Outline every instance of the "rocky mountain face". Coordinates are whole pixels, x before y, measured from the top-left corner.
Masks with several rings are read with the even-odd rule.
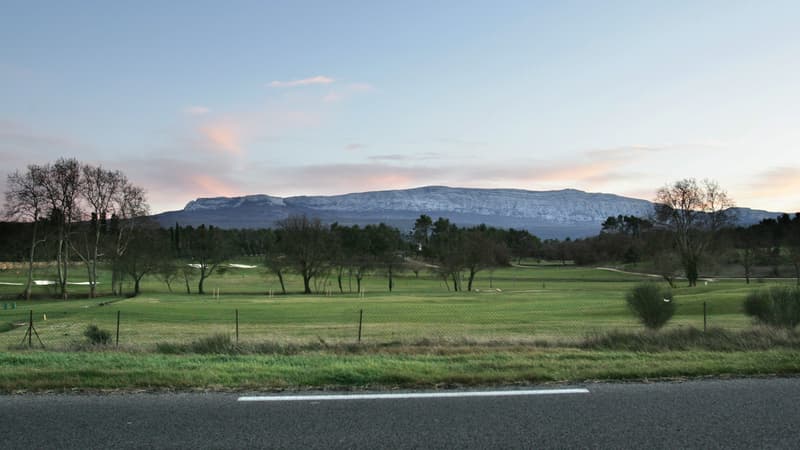
[[[430,186],[412,189],[368,192],[331,196],[302,196],[282,198],[265,195],[253,195],[241,197],[202,198],[189,202],[183,210],[158,214],[154,217],[163,226],[208,224],[225,228],[253,228],[274,227],[277,222],[291,215],[300,214],[319,218],[327,223],[337,222],[344,225],[363,225],[383,222],[407,232],[422,213],[434,218],[444,217],[461,226],[484,224],[497,227],[525,229],[543,238],[583,237],[598,234],[603,221],[609,216],[628,215],[647,217],[653,213],[653,204],[645,200],[622,197],[613,194],[591,193],[570,189],[551,191],[531,191],[512,189],[477,189]],[[744,224],[755,223],[766,217],[775,217],[776,213],[737,208],[740,222]]]

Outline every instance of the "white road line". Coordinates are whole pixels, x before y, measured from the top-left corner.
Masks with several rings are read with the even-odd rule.
[[[246,396],[237,398],[241,402],[321,401],[340,400],[372,400],[395,399],[414,399],[447,398],[490,397],[503,397],[549,395],[588,394],[590,390],[583,388],[576,388],[572,389],[557,389],[523,390],[481,391],[412,393],[362,394],[303,395]]]

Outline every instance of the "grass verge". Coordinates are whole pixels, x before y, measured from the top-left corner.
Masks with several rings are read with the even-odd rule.
[[[740,376],[800,373],[800,349],[775,349],[757,352],[688,350],[664,352],[607,351],[572,349],[534,349],[527,347],[492,348],[448,347],[404,352],[376,350],[372,353],[332,353],[328,351],[310,351],[293,355],[235,355],[161,354],[102,351],[86,352],[55,352],[37,351],[0,354],[0,392],[59,390],[145,389],[150,390],[248,390],[394,388],[425,388],[565,382],[579,382],[589,380],[638,380],[642,379],[733,375]]]

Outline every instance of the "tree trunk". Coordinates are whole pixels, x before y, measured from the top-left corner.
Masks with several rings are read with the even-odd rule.
[[[750,285],[750,280],[752,261],[752,256],[749,248],[744,250],[744,266],[745,272],[746,284]]]
[[[310,275],[304,272],[303,274],[304,290],[304,294],[311,294],[312,292],[310,285],[310,281],[311,277]]]
[[[389,292],[391,293],[393,290],[393,269],[391,265],[388,268],[388,282]]]
[[[686,263],[686,276],[688,280],[690,287],[696,287],[698,278],[699,278],[698,271],[698,267],[697,260],[691,256]]]
[[[95,284],[92,272],[92,268],[91,264],[87,263],[87,274],[89,278],[89,298],[95,298]]]
[[[138,296],[140,293],[140,281],[143,275],[142,273],[142,275],[138,277],[134,277],[134,296]]]
[[[343,293],[343,279],[342,281],[343,273],[343,267],[340,266],[338,270],[337,277],[338,286],[340,290],[340,293]]]
[[[796,282],[796,286],[800,287],[800,262],[796,262],[794,263]]]
[[[33,280],[33,271],[35,255],[35,249],[38,244],[37,239],[37,232],[38,218],[35,217],[34,220],[31,245],[29,257],[29,263],[27,280],[25,288],[24,296],[26,300],[31,300],[31,295]]]
[[[282,294],[286,295],[286,291],[283,277],[282,272],[281,270],[276,270],[275,272],[279,280],[279,282],[281,286]]]
[[[117,291],[116,276],[117,278],[116,268],[115,270],[114,265],[112,262],[111,281],[111,294],[112,296],[116,296],[121,295],[121,291],[119,294]]]
[[[473,288],[473,283],[476,272],[475,270],[471,268],[470,271],[468,282],[468,292],[472,292]]]
[[[63,247],[63,239],[59,238],[57,249],[57,256],[56,254],[57,262],[57,274],[58,282],[59,296],[63,296],[63,287],[62,283],[63,275],[62,269]]]
[[[64,277],[63,281],[62,294],[63,300],[67,300],[69,296],[68,291],[68,287],[67,283],[69,270],[69,262],[70,260],[69,245],[65,245],[65,257],[63,262],[64,266],[63,273]]]

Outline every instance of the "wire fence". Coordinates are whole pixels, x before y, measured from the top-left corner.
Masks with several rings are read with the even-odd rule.
[[[633,317],[610,315],[601,310],[587,308],[577,311],[575,319],[565,319],[555,314],[543,314],[543,307],[532,302],[529,306],[436,302],[415,304],[410,306],[377,303],[306,305],[246,304],[236,307],[210,302],[185,308],[151,311],[122,304],[117,307],[113,304],[102,307],[84,305],[53,307],[46,309],[23,309],[25,305],[4,303],[0,321],[0,348],[39,347],[58,349],[88,342],[85,333],[89,325],[94,325],[111,335],[111,344],[145,349],[164,343],[188,343],[214,335],[225,335],[239,343],[331,344],[367,343],[371,344],[520,343],[532,342],[575,343],[589,334],[614,330],[633,331],[644,329]],[[742,314],[716,313],[716,305],[704,302],[687,314],[676,315],[666,328],[692,327],[701,330],[707,327],[720,327],[730,330],[741,330],[752,326],[750,320]]]

